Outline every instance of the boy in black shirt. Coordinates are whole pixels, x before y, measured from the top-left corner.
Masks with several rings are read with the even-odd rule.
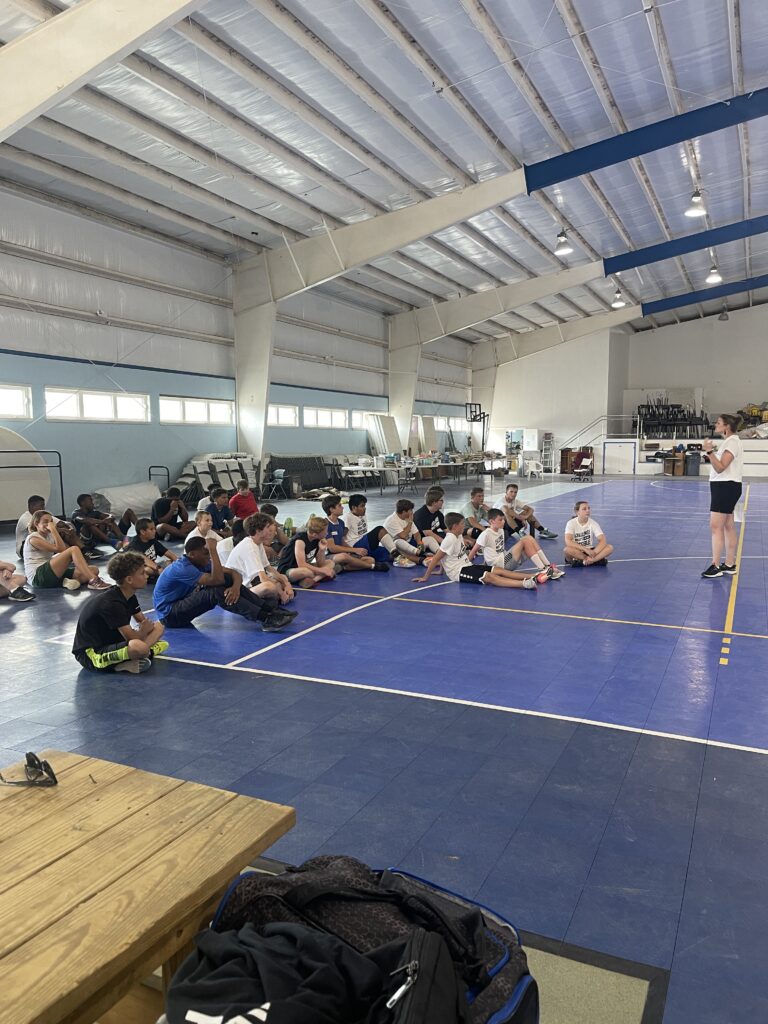
[[[413,522],[422,538],[431,537],[439,547],[446,534],[445,520],[441,510],[444,503],[444,491],[442,487],[437,486],[429,488],[425,496],[425,504],[414,513]]]
[[[157,535],[163,538],[171,538],[175,540],[183,540],[195,527],[195,522],[189,520],[188,512],[181,498],[181,493],[178,487],[171,487],[166,491],[166,495],[156,500],[153,504],[151,512],[151,517],[157,528]]]
[[[131,526],[136,520],[136,516],[132,509],[126,509],[118,523],[112,516],[95,509],[93,496],[89,493],[82,493],[77,498],[78,508],[74,510],[70,518],[77,531],[86,542],[90,541],[92,545],[99,543],[109,543],[118,550],[127,546],[128,542],[125,538]]]
[[[151,657],[168,649],[169,644],[161,639],[165,629],[162,623],[146,619],[140,609],[135,592],[146,584],[148,571],[143,555],[136,552],[127,552],[113,556],[106,569],[116,585],[96,595],[85,603],[79,617],[72,652],[82,667],[90,671],[128,671],[136,674],[146,672],[151,666]],[[131,624],[132,618],[139,625],[135,630]]]
[[[297,583],[303,589],[311,588],[325,580],[332,580],[335,576],[334,563],[326,558],[327,548],[326,538],[328,525],[327,520],[316,516],[311,516],[308,521],[306,531],[299,532],[291,539],[281,552],[277,567],[277,571],[287,576],[291,583]]]
[[[164,567],[171,562],[176,560],[178,556],[168,549],[156,536],[156,526],[150,518],[139,518],[136,523],[136,537],[132,539],[127,550],[136,552],[142,555],[148,570],[148,581],[154,584]]]

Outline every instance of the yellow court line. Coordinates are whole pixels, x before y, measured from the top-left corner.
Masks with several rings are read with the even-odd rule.
[[[723,631],[706,627],[698,627],[674,624],[658,623],[636,620],[629,620],[528,609],[520,609],[507,607],[466,604],[459,602],[439,601],[425,598],[400,596],[392,599],[395,601],[409,603],[420,603],[463,608],[467,610],[487,610],[514,614],[573,619],[573,620],[638,626],[653,628],[722,635]],[[321,590],[314,588],[306,592],[333,594],[369,598],[374,596],[334,590]],[[731,636],[768,640],[768,634],[760,634],[732,631]]]
[[[736,600],[740,571],[739,570],[733,578],[729,598],[724,629],[723,633],[732,633]],[[746,517],[749,500],[750,490],[750,485],[747,485],[746,489],[741,527],[736,554],[736,561],[737,569],[740,570],[741,563],[741,559],[746,529]]]

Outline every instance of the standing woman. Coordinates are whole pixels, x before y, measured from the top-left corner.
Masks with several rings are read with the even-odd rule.
[[[710,509],[710,524],[712,543],[712,564],[701,574],[703,578],[710,579],[725,575],[733,575],[737,572],[736,563],[737,534],[734,522],[734,509],[742,494],[743,454],[741,441],[736,432],[739,425],[739,417],[729,414],[721,414],[715,424],[714,431],[723,436],[724,441],[715,452],[714,443],[710,438],[704,441],[705,460],[709,462],[711,500]],[[719,561],[724,551],[725,561]]]

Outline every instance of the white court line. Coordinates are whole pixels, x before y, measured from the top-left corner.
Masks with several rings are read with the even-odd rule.
[[[415,692],[368,684],[350,682],[297,674],[251,668],[240,665],[222,665],[190,659],[172,657],[165,654],[157,659],[180,663],[282,678],[347,688],[386,693],[418,699],[541,718],[621,731],[713,747],[768,755],[768,749],[737,744],[700,737],[695,737],[572,716],[527,709],[517,708],[459,698]]]
[[[268,646],[228,663],[224,667],[233,668],[248,660],[262,655],[313,632],[347,616],[385,602],[412,594],[416,591],[412,588],[405,591],[373,600],[345,611],[320,622],[299,632],[288,636]],[[445,585],[453,581],[445,580],[440,582],[420,588],[418,592]]]

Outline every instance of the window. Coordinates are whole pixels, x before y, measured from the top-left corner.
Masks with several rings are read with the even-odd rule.
[[[434,422],[434,427],[436,431],[441,432],[447,432],[448,426],[448,421],[446,417],[440,416],[436,416],[433,418]]]
[[[31,388],[27,386],[1,384],[0,389],[0,419],[30,419],[32,415],[32,397]]]
[[[469,428],[468,422],[465,417],[451,417],[449,420],[450,429],[454,432],[466,432]]]
[[[347,429],[348,423],[348,412],[344,409],[331,409],[308,407],[304,407],[303,412],[303,423],[304,427],[313,427],[331,429]]]
[[[356,430],[368,430],[368,421],[369,411],[353,410],[350,415],[351,417],[351,429]]]
[[[234,402],[222,400],[192,398],[169,396],[160,396],[159,401],[160,421],[164,423],[181,423],[207,425],[232,425],[234,421]]]
[[[299,423],[298,410],[297,406],[269,404],[267,422],[268,426],[287,427],[298,427]]]
[[[45,387],[45,396],[46,418],[50,420],[80,420],[118,422],[150,422],[149,396],[144,394],[135,394],[123,392],[104,392]]]

